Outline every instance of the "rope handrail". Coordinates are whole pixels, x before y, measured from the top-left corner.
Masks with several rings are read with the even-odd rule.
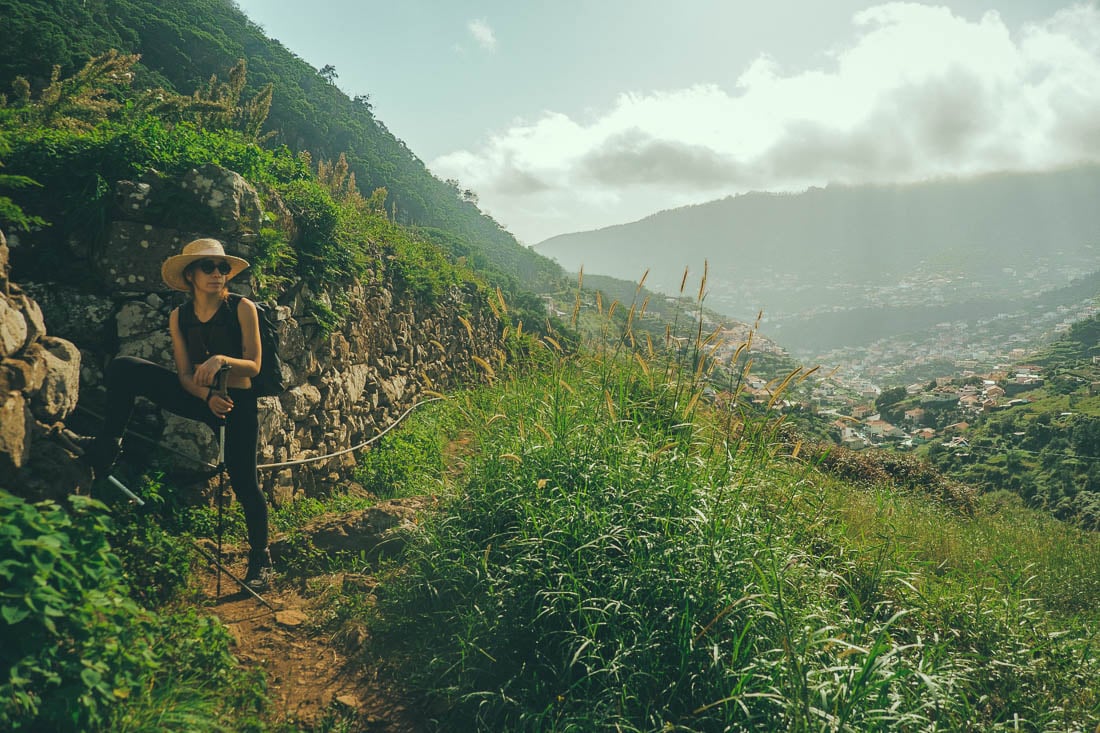
[[[355,446],[321,456],[291,461],[258,465],[257,468],[278,468],[295,465],[300,465],[325,460],[358,450],[376,441],[397,425],[410,413],[417,407],[432,402],[442,400],[442,397],[434,397],[414,403],[408,408],[393,422],[375,436]]]
[[[380,439],[388,432],[402,422],[413,410],[419,406],[444,399],[443,397],[432,397],[412,404],[400,416],[384,429],[371,438],[351,447],[327,454],[303,459],[257,465],[257,469],[272,469],[318,462],[359,450]],[[218,470],[219,466],[203,462],[195,457],[161,444],[161,442],[127,427],[125,433],[144,440],[162,450],[167,451],[207,469]],[[102,421],[105,417],[84,406],[78,404],[77,409]]]

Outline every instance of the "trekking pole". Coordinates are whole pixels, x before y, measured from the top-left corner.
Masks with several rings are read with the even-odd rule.
[[[223,560],[222,544],[223,540],[224,518],[224,485],[226,469],[225,462],[225,441],[226,421],[224,417],[219,421],[219,443],[217,469],[219,480],[217,503],[217,561],[216,565],[220,567]],[[225,364],[219,371],[211,388],[213,393],[223,398],[228,398],[228,377],[230,366]],[[216,600],[220,600],[222,573],[218,571],[216,581]]]
[[[109,474],[106,479],[115,486],[127,496],[133,502],[140,506],[144,506],[145,502],[124,485],[113,475]]]

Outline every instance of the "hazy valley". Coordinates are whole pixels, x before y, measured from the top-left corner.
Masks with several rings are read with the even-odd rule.
[[[550,238],[536,246],[538,251],[559,261],[565,268],[635,280],[649,266],[648,285],[664,293],[677,293],[685,266],[696,274],[709,264],[707,307],[741,321],[751,321],[763,310],[762,331],[804,360],[844,356],[849,363],[861,361],[864,352],[895,348],[933,358],[946,347],[953,357],[961,357],[960,346],[973,345],[975,358],[1000,358],[998,346],[1018,347],[1021,341],[1034,342],[1095,296],[1100,259],[1097,237],[1100,214],[1094,203],[1100,193],[1100,167],[1083,167],[1058,172],[992,175],[973,179],[890,186],[830,187],[789,195],[754,193],[659,213],[630,224]]]

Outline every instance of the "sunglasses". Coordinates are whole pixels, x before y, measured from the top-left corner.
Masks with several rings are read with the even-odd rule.
[[[216,270],[223,275],[227,275],[232,271],[232,266],[228,262],[223,260],[216,262],[212,260],[206,259],[197,262],[197,268],[205,274],[210,275]]]

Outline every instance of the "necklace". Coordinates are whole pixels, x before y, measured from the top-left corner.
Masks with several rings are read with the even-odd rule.
[[[217,324],[216,323],[221,310],[221,305],[207,321],[200,320],[194,306],[196,304],[192,303],[192,311],[195,323],[194,330],[203,354],[206,359],[213,355],[208,340]]]

